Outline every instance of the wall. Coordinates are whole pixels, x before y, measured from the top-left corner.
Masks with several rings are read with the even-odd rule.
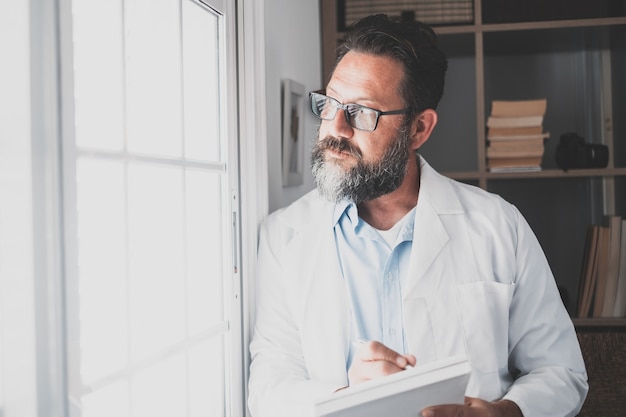
[[[287,205],[314,188],[310,167],[310,148],[316,137],[318,123],[305,104],[304,115],[304,176],[302,185],[286,187],[282,186],[281,139],[281,81],[287,77],[304,85],[306,98],[308,98],[308,92],[322,88],[321,61],[321,39],[319,2],[310,0],[265,0],[266,74],[267,134],[269,212]]]

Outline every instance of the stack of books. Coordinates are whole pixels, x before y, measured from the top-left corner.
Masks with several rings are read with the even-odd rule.
[[[525,171],[541,171],[541,162],[544,152],[545,141],[549,138],[549,133],[543,132],[543,120],[547,105],[547,99],[539,99],[535,100],[519,100],[515,101],[493,100],[492,109],[487,121],[487,167],[490,172]]]
[[[587,231],[579,290],[578,309],[578,317],[626,317],[626,220],[616,215],[606,216],[603,224],[589,224]]]

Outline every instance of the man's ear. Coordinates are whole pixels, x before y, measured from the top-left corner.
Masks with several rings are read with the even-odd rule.
[[[429,138],[438,120],[438,116],[435,110],[431,109],[427,109],[414,118],[411,128],[411,139],[412,149],[416,150],[422,146]]]

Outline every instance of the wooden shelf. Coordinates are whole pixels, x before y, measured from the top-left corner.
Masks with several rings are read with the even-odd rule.
[[[566,171],[556,169],[552,169],[533,172],[516,172],[496,173],[486,172],[482,173],[477,171],[449,172],[442,173],[451,178],[459,180],[479,180],[514,179],[535,178],[539,179],[554,178],[570,178],[593,177],[611,177],[626,176],[626,168],[606,168],[602,169],[574,169]]]
[[[591,329],[596,330],[600,329],[615,330],[621,330],[626,331],[626,318],[573,318],[572,320],[577,330],[587,330]]]
[[[509,23],[466,24],[455,26],[433,26],[434,29],[437,34],[470,34],[484,32],[495,32],[518,31],[530,30],[553,29],[596,27],[605,27],[626,24],[626,17],[615,17],[611,18],[601,18],[568,20],[542,21]]]

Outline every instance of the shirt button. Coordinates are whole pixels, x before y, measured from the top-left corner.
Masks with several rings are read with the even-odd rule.
[[[388,281],[393,281],[394,279],[394,275],[392,273],[388,273],[387,278]]]
[[[394,328],[390,328],[389,330],[389,334],[392,336],[394,336],[396,333],[396,329]]]

